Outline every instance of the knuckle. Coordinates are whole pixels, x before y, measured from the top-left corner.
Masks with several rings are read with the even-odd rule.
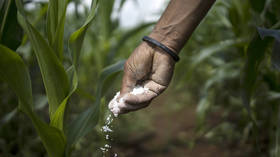
[[[158,86],[157,89],[157,91],[159,91],[158,95],[159,94],[160,94],[164,92],[167,87],[165,86]]]
[[[128,60],[127,60],[124,65],[124,69],[125,71],[128,70],[129,65]]]
[[[127,60],[124,65],[124,71],[127,72],[132,70],[132,68],[131,64],[129,60]]]

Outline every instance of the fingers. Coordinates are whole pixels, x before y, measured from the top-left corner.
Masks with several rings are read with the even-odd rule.
[[[123,96],[125,97],[121,97],[119,91],[115,96],[109,103],[109,108],[114,115],[117,116],[120,114],[126,113],[132,111],[133,111],[146,107],[151,102],[146,99],[147,96],[145,95],[149,95],[152,97],[153,97],[157,96],[153,94],[151,96],[150,93],[150,92],[153,93],[153,92],[149,91],[148,92],[138,95],[140,99],[135,95],[130,93],[125,95]],[[139,101],[143,101],[143,102],[135,104],[137,102],[141,102]],[[133,104],[127,103],[129,102],[133,102]]]
[[[162,92],[168,87],[155,82],[154,80],[149,80],[145,82],[144,87],[147,88],[151,91],[157,94],[158,95],[162,93]]]
[[[143,87],[144,92],[140,94],[133,94],[133,92],[128,94],[124,95],[123,99],[125,103],[132,105],[145,104],[149,102],[150,102],[161,93],[166,89],[166,86],[163,86],[157,83],[152,80],[149,80],[144,83],[144,89]]]
[[[148,106],[150,102],[146,102],[148,103],[144,103],[136,105],[125,104],[125,106],[121,106],[120,108],[121,108],[119,112],[119,114],[123,114],[134,111],[144,108]]]
[[[129,92],[132,91],[133,87],[135,87],[137,81],[134,75],[134,71],[133,73],[131,66],[127,61],[124,66],[124,73],[122,81],[122,85],[120,93],[121,95],[125,95],[124,94]]]
[[[157,96],[157,94],[151,91],[148,90],[144,92],[144,93],[136,95],[129,93],[125,94],[122,98],[121,97],[122,103],[121,100],[118,106],[119,112],[120,114],[127,113],[129,112],[138,110],[146,107],[150,104],[151,100]]]
[[[126,113],[137,110],[147,107],[154,98],[155,98],[166,89],[166,86],[163,86],[151,80],[149,80],[144,83],[144,92],[140,94],[136,94],[132,92],[126,93],[128,94],[123,95],[122,99],[119,104],[118,107],[119,113],[121,114]]]
[[[157,96],[158,95],[154,92],[149,90],[145,91],[143,92],[145,93],[134,95],[136,94],[127,93],[129,94],[124,95],[123,99],[126,104],[135,105],[133,106],[138,106],[138,104],[148,103],[149,102]]]

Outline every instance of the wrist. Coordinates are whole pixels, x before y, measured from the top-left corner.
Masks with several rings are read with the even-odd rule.
[[[171,57],[173,58],[175,62],[179,61],[180,58],[179,57],[175,52],[166,46],[154,39],[150,37],[146,36],[145,36],[141,39],[144,41],[152,45],[153,45],[153,47],[163,50],[166,53]]]
[[[174,32],[175,33],[165,33],[162,31],[156,30],[154,29],[149,35],[149,37],[159,42],[167,47],[177,54],[179,54],[179,53],[181,49],[180,43],[179,41],[179,37],[178,33]]]
[[[174,64],[176,63],[175,61],[170,55],[160,48],[150,43],[143,41],[140,45],[146,52],[150,52],[149,53],[154,59],[158,59],[160,56],[160,60],[164,61],[165,62],[170,64]],[[142,51],[141,53],[143,54]]]

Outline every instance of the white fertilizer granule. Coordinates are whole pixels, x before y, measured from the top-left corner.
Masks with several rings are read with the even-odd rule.
[[[124,103],[124,102],[123,98],[120,98],[118,102],[117,100],[118,96],[119,98],[120,92],[117,92],[113,99],[110,101],[109,106],[108,104],[110,110],[114,115],[116,118],[120,112],[120,110],[119,106]],[[131,94],[136,95],[144,93],[144,92],[149,91],[149,89],[145,87],[140,86],[136,86],[130,93]]]
[[[133,90],[133,91],[129,93],[135,95],[136,95],[144,93],[144,92],[150,90],[148,88],[140,86],[136,86]]]
[[[111,123],[113,122],[113,118],[111,114],[110,113],[106,119],[104,126],[102,126],[101,131],[104,133],[106,141],[109,142],[113,139],[110,137],[110,133],[112,133],[113,132]],[[106,152],[108,152],[112,147],[112,146],[106,143],[103,147],[100,147],[101,150],[103,154],[103,157],[105,157]]]
[[[110,129],[112,128],[108,128],[110,127],[106,125],[102,127],[102,131],[105,132],[114,132]]]
[[[114,115],[116,118],[120,112],[119,104],[120,105],[125,105],[124,102],[123,98],[120,98],[118,102],[117,100],[118,96],[119,98],[120,92],[117,92],[113,99],[110,101],[109,106],[108,104],[110,110]],[[113,131],[111,123],[113,122],[114,118],[110,113],[106,119],[104,126],[102,126],[101,130],[104,134],[106,136],[104,136],[107,142],[109,142],[113,139],[110,136],[110,135]],[[149,89],[145,87],[139,86],[137,86],[129,93],[135,95],[141,94],[147,91],[149,91]],[[107,144],[106,144],[102,147],[100,147],[101,150],[103,154],[103,157],[105,157],[105,155],[112,147],[111,145]],[[114,156],[115,157],[119,156],[115,153]]]

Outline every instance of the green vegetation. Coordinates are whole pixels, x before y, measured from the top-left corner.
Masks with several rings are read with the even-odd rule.
[[[49,2],[42,2],[15,0],[0,1],[0,100],[1,107],[0,114],[0,156],[22,156],[27,157],[48,156],[52,157],[73,156],[100,156],[99,148],[105,140],[99,130],[104,118],[108,113],[106,106],[111,97],[120,87],[121,79],[120,74],[124,61],[139,43],[142,36],[150,32],[153,23],[144,23],[132,29],[124,29],[119,26],[119,18],[112,19],[114,0],[93,0],[90,9],[84,8],[84,12],[78,12],[77,7],[82,3],[78,0],[49,0]],[[166,148],[160,148],[155,145],[150,156],[156,156],[157,150],[166,154],[166,150],[182,145],[190,150],[198,146],[201,139],[209,141],[211,145],[230,144],[229,151],[232,147],[242,149],[241,156],[280,156],[280,110],[279,106],[280,94],[279,72],[280,68],[280,0],[217,0],[215,5],[201,24],[180,54],[181,60],[176,66],[176,71],[171,85],[164,95],[155,101],[151,106],[151,111],[146,110],[122,116],[116,121],[115,140],[112,147],[122,156],[134,156],[125,154],[125,149],[140,151],[140,156],[148,156],[138,144],[134,147],[129,147],[128,134],[141,137],[141,133],[155,132],[162,128],[156,128],[151,122],[155,115],[162,117],[167,114],[172,115],[184,110],[188,106],[195,106],[196,113],[195,117],[196,121],[195,134],[191,139],[180,134],[179,142],[172,143]],[[76,5],[76,11],[72,14],[66,14],[66,8],[70,2]],[[23,7],[31,3],[36,6],[30,10]],[[191,118],[186,116],[186,120],[179,124],[183,127]],[[134,140],[146,144],[143,139],[139,138]],[[119,12],[125,1],[121,0]],[[153,110],[154,106],[161,108]],[[158,123],[164,120],[158,119]],[[174,154],[170,156],[181,156]]]
[[[95,16],[96,10],[98,6],[98,1],[93,1],[89,15],[82,27],[70,35],[68,46],[71,53],[71,64],[66,67],[63,66],[64,50],[64,27],[66,14],[67,0],[63,1],[50,1],[48,5],[46,27],[48,40],[45,40],[38,30],[31,25],[26,14],[21,0],[14,1],[4,1],[3,6],[4,14],[2,26],[3,30],[1,34],[5,34],[5,25],[9,26],[9,19],[7,17],[12,11],[16,11],[15,5],[17,6],[18,12],[18,21],[25,32],[31,44],[37,59],[40,69],[48,101],[50,122],[48,124],[40,119],[34,110],[30,76],[26,65],[18,54],[4,45],[0,45],[1,53],[1,74],[2,78],[11,88],[15,92],[19,99],[19,103],[18,110],[26,114],[31,120],[47,151],[49,156],[54,157],[70,156],[74,144],[83,136],[93,129],[98,120],[100,99],[104,81],[110,76],[121,70],[122,63],[118,63],[103,70],[98,85],[95,103],[85,111],[80,114],[68,125],[65,124],[64,115],[68,100],[77,88],[78,82],[77,71],[81,47],[87,30]],[[14,10],[9,9],[14,8]]]

